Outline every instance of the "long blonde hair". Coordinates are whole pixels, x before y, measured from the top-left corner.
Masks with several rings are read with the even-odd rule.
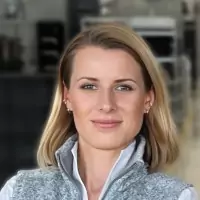
[[[144,159],[149,165],[149,170],[154,172],[166,164],[171,163],[176,160],[179,150],[177,142],[177,137],[176,128],[170,110],[169,99],[166,86],[163,80],[161,69],[150,49],[143,39],[130,28],[119,24],[109,24],[103,25],[95,26],[80,33],[71,41],[65,50],[62,57],[61,57],[57,82],[54,96],[49,116],[44,129],[37,154],[38,163],[41,168],[49,165],[58,166],[55,157],[55,152],[76,130],[74,123],[73,116],[68,114],[68,113],[63,102],[63,92],[64,84],[68,89],[70,86],[70,79],[72,71],[73,58],[77,50],[86,45],[94,45],[110,49],[121,49],[131,54],[139,63],[141,67],[147,92],[148,91],[153,88],[155,95],[155,101],[148,115],[145,116],[143,125],[146,129],[144,135],[147,141],[145,152]]]

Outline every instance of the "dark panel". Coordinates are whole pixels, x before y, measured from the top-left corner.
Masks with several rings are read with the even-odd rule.
[[[30,77],[32,78],[18,76],[20,77],[10,77],[4,78],[0,77],[0,146],[0,164],[1,168],[0,177],[0,187],[11,176],[16,173],[19,169],[23,169],[32,168],[36,166],[35,158],[35,154],[38,142],[41,135],[43,125],[46,120],[52,96],[53,90],[54,79],[51,77]]]
[[[68,0],[67,7],[67,14],[68,28],[68,32],[69,40],[71,39],[81,30],[80,21],[83,16],[98,16],[100,11],[99,6],[99,1],[97,0]]]

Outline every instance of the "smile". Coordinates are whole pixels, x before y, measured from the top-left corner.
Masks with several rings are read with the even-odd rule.
[[[122,121],[116,120],[92,120],[92,123],[98,128],[114,128],[118,126],[122,123]]]

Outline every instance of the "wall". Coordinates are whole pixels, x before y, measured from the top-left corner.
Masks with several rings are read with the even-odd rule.
[[[23,0],[25,3],[26,1],[25,5],[27,12],[26,11],[27,15],[26,16],[27,20],[36,20],[34,21],[41,19],[64,19],[65,15],[65,0]],[[0,3],[0,14],[2,14],[4,12],[5,2],[7,0],[1,0]]]

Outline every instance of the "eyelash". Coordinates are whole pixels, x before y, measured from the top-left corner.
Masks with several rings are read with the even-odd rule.
[[[119,86],[118,87],[124,88],[120,91],[133,91],[135,89],[133,87],[129,85],[124,84]]]
[[[95,85],[91,84],[83,84],[83,86],[82,84],[80,88],[82,89],[89,90],[95,90],[97,89],[92,89],[92,87],[97,87]]]
[[[85,90],[97,90],[97,87],[93,84],[83,84],[83,86],[82,84],[80,88]],[[121,85],[117,86],[117,89],[119,87],[124,88],[118,91],[132,91],[135,89],[131,86],[126,84]],[[95,86],[95,89],[94,88]]]

